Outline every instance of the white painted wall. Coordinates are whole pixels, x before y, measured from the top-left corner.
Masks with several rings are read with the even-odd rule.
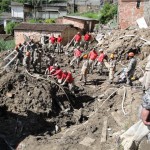
[[[23,6],[11,6],[11,13],[12,17],[18,18],[22,18],[23,20],[24,16]]]

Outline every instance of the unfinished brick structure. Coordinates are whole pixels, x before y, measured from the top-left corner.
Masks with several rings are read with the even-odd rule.
[[[77,16],[64,16],[63,18],[59,18],[57,19],[57,23],[67,24],[71,24],[80,29],[84,32],[88,31],[91,32],[92,32],[95,26],[95,23],[96,25],[99,21],[97,20],[85,17]]]
[[[71,40],[78,31],[77,29],[72,26],[74,25],[70,25],[54,24],[42,24],[38,23],[34,24],[27,23],[23,23],[14,28],[14,32],[15,44],[18,45],[19,43],[23,43],[25,40],[25,38],[26,36],[35,41],[40,41],[42,35],[51,36],[53,33],[56,38],[59,34],[62,35],[63,39],[63,43],[64,45]]]
[[[118,12],[119,18],[118,23],[119,21],[119,27],[122,29],[128,28],[129,26],[133,26],[137,25],[136,20],[142,17],[144,17],[147,23],[148,24],[149,24],[150,6],[150,1],[146,0],[142,0],[140,1],[140,5],[138,9],[136,6],[137,6],[137,0],[118,0]]]

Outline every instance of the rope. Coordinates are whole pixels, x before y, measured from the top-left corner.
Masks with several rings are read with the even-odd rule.
[[[124,109],[124,103],[126,96],[126,91],[127,93],[126,88],[127,87],[123,86],[124,88],[124,93],[122,101],[122,110],[124,115],[128,115],[127,114]]]
[[[68,96],[63,88],[64,87],[62,87],[54,81],[49,79],[45,79],[45,78],[38,76],[40,77],[37,77],[31,74],[26,70],[28,69],[25,70],[27,74],[34,78],[41,79],[46,81],[51,82],[55,84],[63,91],[67,98],[70,103],[71,107],[74,109],[72,104],[71,103],[71,102]]]

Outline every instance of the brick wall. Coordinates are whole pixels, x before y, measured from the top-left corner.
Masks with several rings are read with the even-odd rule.
[[[79,29],[84,29],[84,26],[85,22],[83,21],[77,20],[70,18],[65,18],[62,20],[62,24],[71,24],[75,26],[76,27],[81,28]]]
[[[140,7],[138,10],[136,7],[137,2],[129,1],[131,2],[123,2],[122,0],[118,0],[118,13],[119,17],[118,15],[119,19],[118,17],[119,21],[118,19],[119,23],[119,27],[122,29],[124,29],[130,26],[134,26],[137,25],[136,21],[139,17],[140,18],[144,16],[144,2],[142,2],[140,3]]]

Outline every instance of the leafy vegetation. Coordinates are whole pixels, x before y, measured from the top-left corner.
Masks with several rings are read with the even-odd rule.
[[[9,50],[14,48],[15,46],[15,41],[13,40],[8,41],[0,40],[0,52],[5,50]]]
[[[13,34],[13,32],[14,28],[19,24],[14,22],[10,22],[8,23],[7,24],[7,25],[5,29],[6,33],[9,34]]]
[[[55,20],[53,19],[46,19],[45,18],[44,23],[52,24],[50,23],[55,23]]]
[[[100,18],[99,19],[102,24],[106,24],[107,23],[112,19],[114,18],[114,17],[117,13],[117,5],[114,5],[109,3],[105,3],[103,7],[100,11]]]

